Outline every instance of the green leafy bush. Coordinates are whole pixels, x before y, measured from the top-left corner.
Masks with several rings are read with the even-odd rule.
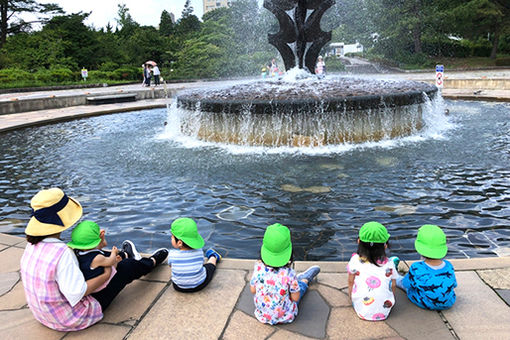
[[[341,61],[341,60],[335,57],[329,57],[325,59],[326,71],[327,72],[336,72],[345,71],[345,66]]]

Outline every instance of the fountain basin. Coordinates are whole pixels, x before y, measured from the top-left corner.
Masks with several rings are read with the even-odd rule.
[[[197,90],[181,94],[177,98],[177,105],[182,111],[180,128],[182,133],[206,141],[244,145],[279,146],[319,146],[332,144],[357,143],[407,136],[419,131],[423,127],[422,112],[422,104],[436,96],[437,87],[420,82],[371,80],[342,77],[324,80],[287,82],[283,81],[262,81],[236,85],[221,89],[207,90]]]

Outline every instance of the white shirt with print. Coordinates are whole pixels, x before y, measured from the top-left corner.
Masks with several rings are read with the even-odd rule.
[[[348,273],[355,275],[355,278],[351,296],[353,307],[360,318],[373,321],[382,320],[387,318],[395,302],[395,298],[391,288],[391,280],[397,278],[398,274],[393,261],[389,261],[387,257],[382,261],[378,263],[379,266],[374,265],[364,258],[360,257],[358,254],[354,254],[351,258],[347,266]]]

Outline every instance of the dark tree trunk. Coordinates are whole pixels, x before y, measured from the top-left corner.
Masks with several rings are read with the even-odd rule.
[[[6,41],[7,31],[7,16],[8,0],[1,0],[0,3],[0,48],[2,48]]]
[[[492,59],[496,59],[497,52],[499,43],[499,36],[500,38],[499,28],[496,28],[494,35],[493,44],[490,57]]]
[[[421,30],[419,26],[415,26],[413,30],[414,49],[415,54],[416,53],[422,53],[421,34]]]

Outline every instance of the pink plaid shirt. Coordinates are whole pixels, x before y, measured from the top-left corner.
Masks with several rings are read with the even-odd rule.
[[[35,318],[44,325],[50,328],[60,331],[74,331],[83,329],[98,322],[103,316],[101,307],[97,300],[90,296],[85,296],[73,307],[60,291],[56,279],[57,265],[60,259],[67,247],[66,243],[52,243],[40,242],[35,245],[28,243],[21,260],[21,275],[28,305]]]

